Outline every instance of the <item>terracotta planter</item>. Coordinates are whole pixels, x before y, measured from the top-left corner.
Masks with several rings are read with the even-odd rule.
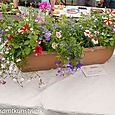
[[[26,59],[27,63],[22,69],[23,72],[26,72],[40,70],[46,70],[54,68],[56,68],[56,67],[55,63],[57,59],[56,55],[57,57],[56,53],[49,53],[45,51],[43,51],[43,53],[41,55],[37,56],[33,55],[35,54],[30,54]]]
[[[50,53],[50,54],[45,51],[42,52],[44,53],[40,54],[42,55],[36,56],[33,54],[29,55],[26,59],[27,63],[22,69],[23,72],[26,72],[40,70],[46,70],[54,68],[56,68],[55,62],[57,61],[57,57],[56,59],[57,54],[55,53]],[[114,48],[106,47],[98,47],[100,46],[93,48],[85,48],[84,51],[84,56],[81,60],[81,62],[83,65],[96,64],[102,64],[106,62],[112,55],[114,50]]]
[[[84,48],[84,56],[81,60],[81,62],[83,65],[98,64],[102,64],[106,62],[112,55],[114,50],[114,47],[102,47],[98,46],[94,48]]]

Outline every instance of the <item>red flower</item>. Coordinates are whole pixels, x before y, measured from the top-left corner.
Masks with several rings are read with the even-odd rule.
[[[108,25],[111,25],[113,21],[114,20],[112,20],[108,18],[104,20],[104,23]]]
[[[109,16],[111,16],[115,15],[115,11],[112,10],[114,9],[108,9],[107,12]]]
[[[27,28],[28,28],[28,24],[26,24],[21,28],[21,32],[26,32]]]
[[[33,51],[36,56],[40,55],[42,52],[42,47],[38,46],[35,46]]]
[[[6,43],[4,47],[7,48],[10,46],[7,44]]]
[[[13,36],[9,34],[8,35],[8,40],[12,40],[13,38]]]

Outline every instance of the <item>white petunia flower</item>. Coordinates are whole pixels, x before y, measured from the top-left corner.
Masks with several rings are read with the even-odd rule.
[[[94,44],[98,44],[98,39],[92,39],[92,41]]]
[[[52,48],[55,49],[56,49],[57,45],[54,41],[52,44]]]
[[[33,28],[30,28],[31,31],[33,31]]]
[[[29,21],[29,19],[26,19],[26,21]]]
[[[24,80],[24,78],[20,78],[20,80],[18,81],[23,82]]]
[[[12,80],[15,82],[17,82],[17,79],[15,78]]]
[[[6,68],[6,64],[1,64],[1,68],[3,69]]]
[[[89,30],[85,30],[84,35],[90,37],[91,32]]]
[[[11,26],[8,26],[8,29],[11,29]]]
[[[9,52],[10,51],[6,51],[5,54],[8,54]]]
[[[7,32],[10,30],[6,29],[4,30]]]
[[[22,59],[17,59],[16,62],[20,62],[21,60]]]

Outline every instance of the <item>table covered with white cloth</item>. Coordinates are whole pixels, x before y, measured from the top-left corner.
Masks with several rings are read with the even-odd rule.
[[[39,89],[39,78],[34,78],[30,81],[31,80],[25,80],[22,87],[16,82],[11,79],[10,78],[6,80],[6,84],[2,85],[1,83],[0,86],[0,115],[3,113],[7,113],[2,115],[10,115],[9,114],[11,111],[11,115],[12,115],[13,112],[13,115],[22,115],[23,112],[24,114],[25,115],[34,115],[36,113],[38,115],[43,111],[44,111],[43,108],[41,101],[40,94],[41,96],[41,92],[43,92],[46,88],[64,78],[56,76],[56,70],[49,70],[47,71],[40,71],[36,72],[41,76],[41,78],[44,83],[42,87],[41,84]],[[25,77],[25,79],[29,77],[27,76],[30,76],[30,74],[34,76],[36,76],[36,73],[34,72],[26,72],[28,73],[24,73]],[[21,113],[19,114],[15,114],[19,112]],[[24,113],[23,110],[25,110],[25,111]],[[27,110],[28,110],[27,113],[26,110]],[[14,112],[13,110],[14,108]]]
[[[41,115],[61,115],[70,114],[82,115],[87,114],[85,115],[92,114],[104,114],[115,115],[115,55],[113,55],[109,61],[104,64],[101,65],[104,69],[106,72],[106,74],[102,76],[89,77],[85,77],[82,71],[78,70],[75,74],[68,76],[67,78],[55,76],[55,74],[56,70],[40,71],[39,74],[45,83],[45,86],[39,88],[38,81],[37,79],[33,79],[32,81],[25,81],[24,86],[25,87],[21,87],[16,83],[11,80],[12,79],[7,79],[7,83],[4,85],[0,85],[0,110],[4,108],[34,108],[38,110],[33,112],[31,115],[36,115],[34,114]],[[29,113],[25,113],[24,115],[30,115]],[[26,77],[28,76],[28,72],[25,76]],[[9,114],[5,113],[7,114],[2,114],[5,115],[10,115]],[[20,114],[13,114],[15,115],[19,115]],[[20,115],[23,115],[22,112]],[[42,110],[42,112],[39,111]],[[1,112],[0,115],[2,115]]]
[[[115,56],[113,56],[109,61],[104,64],[101,65],[104,69],[106,73],[103,75],[97,76],[87,77],[81,72],[83,71],[79,71],[65,79],[59,82],[58,82],[52,86],[51,86],[46,90],[43,92],[42,96],[42,103],[47,111],[47,115],[71,115],[95,115],[115,115]]]

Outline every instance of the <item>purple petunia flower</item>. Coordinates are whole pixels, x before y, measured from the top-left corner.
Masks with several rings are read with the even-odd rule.
[[[5,33],[3,30],[1,34],[4,35]]]
[[[67,59],[69,60],[71,57],[72,56],[68,56]]]
[[[58,25],[56,24],[52,25],[57,28],[58,28]]]
[[[46,40],[46,41],[50,41],[50,38],[45,35],[44,36]]]
[[[71,28],[75,29],[75,25],[72,25]]]
[[[66,63],[68,64],[64,64],[65,67],[73,67],[71,62]]]
[[[70,68],[70,73],[73,74],[75,73],[75,69],[74,68]]]
[[[68,51],[72,50],[71,49],[71,47],[67,48]]]
[[[80,25],[77,27],[81,30],[82,30],[82,26]]]
[[[61,61],[56,61],[55,63],[56,65],[60,65],[61,63]]]
[[[47,41],[51,40],[50,39],[51,34],[52,35],[50,31],[47,29],[46,28],[46,32],[44,36],[44,37],[46,40]]]
[[[76,64],[76,69],[78,69],[82,67],[83,65],[79,62],[80,63]]]
[[[57,68],[57,72],[56,76],[64,76],[64,69],[62,68]]]

